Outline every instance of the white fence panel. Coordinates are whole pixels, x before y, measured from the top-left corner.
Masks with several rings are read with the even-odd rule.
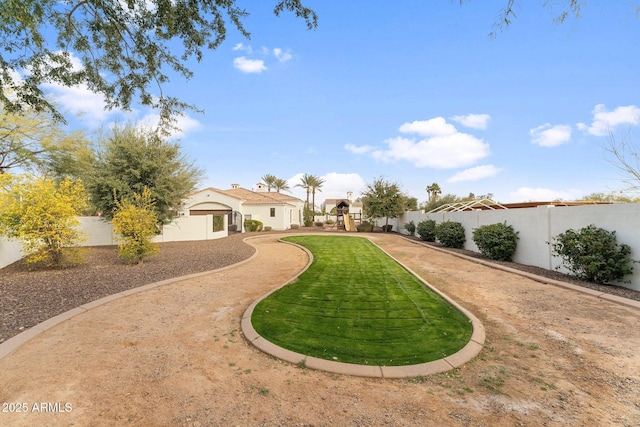
[[[519,234],[518,246],[513,258],[514,262],[551,269],[561,266],[561,259],[553,256],[550,242],[557,235],[569,229],[577,230],[591,224],[609,231],[615,231],[618,242],[629,245],[632,249],[631,258],[640,261],[640,204],[631,204],[588,205],[578,206],[540,206],[533,208],[490,210],[478,210],[459,212],[444,212],[429,214],[416,211],[406,213],[390,222],[394,225],[393,229],[406,234],[404,224],[413,221],[415,225],[426,219],[433,219],[438,223],[449,220],[461,223],[465,229],[466,242],[465,249],[479,251],[472,238],[473,230],[479,226],[505,222],[513,227]],[[632,283],[620,285],[640,291],[640,264],[636,264],[632,275],[625,277]],[[384,220],[379,220],[378,225],[384,224]],[[560,271],[567,271],[560,267]]]

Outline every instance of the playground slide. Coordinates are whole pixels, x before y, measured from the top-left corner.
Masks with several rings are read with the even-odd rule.
[[[353,222],[350,215],[349,216],[348,214],[344,216],[345,231],[352,231],[353,227]]]

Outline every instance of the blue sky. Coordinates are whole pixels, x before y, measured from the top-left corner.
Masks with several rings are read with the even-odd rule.
[[[348,190],[357,193],[379,176],[400,184],[404,191],[422,202],[427,199],[426,186],[437,182],[444,192],[462,196],[492,193],[502,203],[536,200],[576,199],[590,193],[625,190],[624,177],[607,159],[607,134],[637,133],[640,122],[640,45],[640,21],[631,2],[589,2],[578,19],[572,18],[560,26],[552,23],[558,9],[543,7],[541,2],[521,2],[512,26],[492,39],[489,35],[506,0],[472,0],[460,6],[458,1],[306,1],[319,15],[319,28],[309,32],[302,21],[288,15],[277,18],[270,12],[274,2],[237,1],[252,14],[244,23],[253,36],[248,40],[233,29],[218,50],[207,52],[202,62],[190,64],[196,75],[187,82],[177,78],[163,89],[205,110],[204,114],[190,113],[182,119],[179,140],[185,152],[207,172],[201,187],[229,188],[233,182],[252,189],[265,173],[288,179],[295,195],[304,199],[302,190],[294,187],[303,173],[321,176],[326,182],[318,199],[345,197]],[[70,112],[85,112],[74,124],[92,129],[123,117],[117,112],[104,112],[99,98],[80,90],[51,89],[60,104]],[[127,120],[145,121],[153,117],[153,111],[135,110]]]

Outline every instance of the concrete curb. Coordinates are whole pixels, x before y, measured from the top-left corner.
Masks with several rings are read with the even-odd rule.
[[[192,279],[233,268],[249,262],[257,255],[257,250],[252,256],[240,262],[213,270],[182,276],[144,285],[104,297],[87,303],[46,320],[11,338],[0,344],[0,360],[35,337],[59,324],[87,311],[124,297],[139,293],[166,285],[187,280]]]
[[[365,236],[356,236],[366,238],[411,274],[420,280],[423,284],[443,298],[468,318],[472,324],[473,331],[470,340],[461,350],[445,358],[425,363],[403,366],[374,366],[343,363],[312,357],[291,351],[278,346],[261,337],[252,326],[251,317],[254,309],[259,302],[281,288],[295,281],[297,277],[307,270],[313,261],[313,256],[305,247],[279,239],[280,242],[289,244],[299,247],[307,253],[309,260],[304,269],[289,281],[259,298],[246,309],[241,321],[241,329],[246,339],[257,348],[270,355],[285,361],[312,369],[341,374],[365,377],[386,378],[401,378],[425,376],[448,371],[464,364],[476,357],[482,349],[485,341],[485,330],[481,322],[470,312],[462,307],[449,297],[425,281],[403,264]],[[291,236],[299,234],[292,233]]]

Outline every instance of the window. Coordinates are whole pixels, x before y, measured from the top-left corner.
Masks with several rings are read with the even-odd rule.
[[[270,217],[275,217],[276,215],[276,208],[270,208]]]
[[[223,231],[224,229],[224,216],[218,215],[214,215],[213,218],[213,232]]]

